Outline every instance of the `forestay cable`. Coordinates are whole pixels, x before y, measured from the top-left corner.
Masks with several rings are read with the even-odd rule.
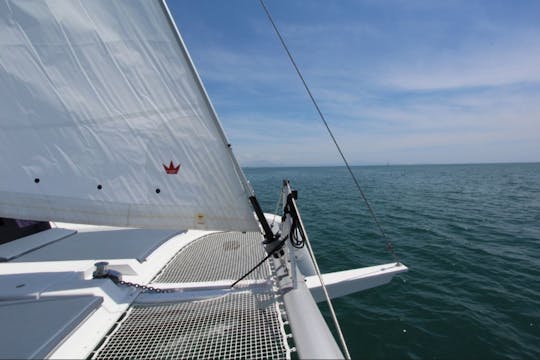
[[[395,261],[399,263],[399,260],[390,241],[382,227],[364,192],[361,187],[359,182],[353,172],[344,154],[327,122],[303,76],[298,67],[271,15],[263,0],[259,0],[261,5],[264,10],[276,33],[292,64],[295,70],[302,82],[304,87],[308,94],[318,113],[337,149],[361,196],[370,214],[380,233],[385,240],[387,248],[391,253]]]

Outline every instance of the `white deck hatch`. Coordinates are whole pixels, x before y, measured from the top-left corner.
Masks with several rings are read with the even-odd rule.
[[[2,340],[0,350],[0,358],[9,359],[43,359],[60,344],[62,340],[72,332],[84,319],[101,305],[102,301],[101,297],[87,296],[71,296],[73,297],[49,298],[0,302],[0,324],[9,331],[2,331]]]

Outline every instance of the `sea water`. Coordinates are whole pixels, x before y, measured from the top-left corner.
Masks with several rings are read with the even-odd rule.
[[[365,166],[352,169],[358,178],[401,262],[409,267],[409,272],[397,277],[387,285],[334,300],[334,304],[353,359],[540,359],[540,163],[529,164],[439,165],[403,166]],[[311,168],[249,168],[245,170],[266,212],[274,212],[282,179],[290,179],[293,188],[299,191],[299,207],[322,271],[329,272],[392,262],[392,257],[360,197],[346,169],[342,167],[315,167]],[[328,321],[327,307],[320,305]]]

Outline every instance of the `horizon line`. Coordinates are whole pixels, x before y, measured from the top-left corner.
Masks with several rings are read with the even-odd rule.
[[[369,164],[352,164],[351,167],[370,167],[403,166],[448,166],[471,165],[500,165],[523,164],[540,164],[540,161],[525,161],[505,162],[501,162],[496,161],[492,162],[482,162],[460,163],[387,163],[383,164],[379,163]],[[329,168],[332,167],[336,168],[341,167],[345,168],[345,165],[328,164],[312,165],[256,165],[240,166],[244,169],[257,168],[320,168],[325,167]]]

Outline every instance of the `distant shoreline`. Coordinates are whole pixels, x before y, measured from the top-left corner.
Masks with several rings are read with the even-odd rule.
[[[392,167],[415,166],[478,166],[501,165],[532,165],[536,164],[540,165],[540,161],[533,162],[498,162],[476,163],[433,163],[391,164],[393,163],[385,164],[364,164],[358,165],[356,164],[350,166],[354,167]],[[345,165],[259,165],[257,166],[240,166],[244,169],[268,169],[277,168],[281,169],[288,168],[345,168]]]

